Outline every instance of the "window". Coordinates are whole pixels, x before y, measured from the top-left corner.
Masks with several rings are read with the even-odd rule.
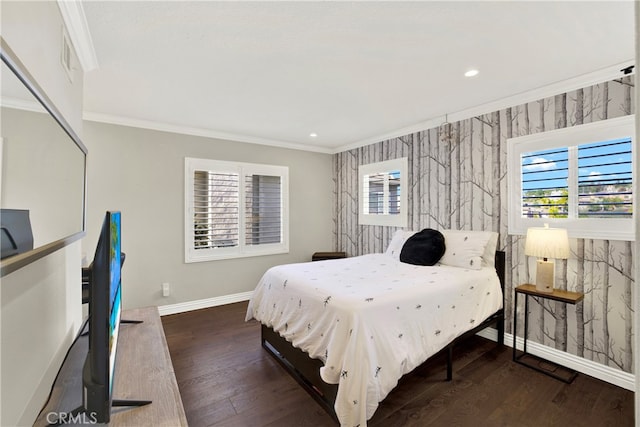
[[[382,225],[402,227],[406,227],[407,221],[407,179],[406,175],[407,165],[407,157],[383,162],[359,166],[359,192],[360,196],[359,211],[359,223],[369,225]]]
[[[629,137],[620,139],[578,146],[578,218],[604,218],[611,217],[632,218],[633,214],[632,169],[632,139]]]
[[[191,262],[282,253],[288,253],[288,167],[185,158],[186,183],[185,248],[185,262]]]
[[[571,237],[623,240],[634,240],[633,153],[634,115],[515,138],[508,139],[509,230],[509,234],[525,234],[528,227],[540,226],[546,223],[567,229]]]

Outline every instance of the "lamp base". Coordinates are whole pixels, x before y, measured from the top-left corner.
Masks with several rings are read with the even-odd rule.
[[[537,260],[536,280],[535,284],[536,286],[536,290],[540,292],[550,293],[553,292],[554,279],[554,275],[555,265],[553,261]]]

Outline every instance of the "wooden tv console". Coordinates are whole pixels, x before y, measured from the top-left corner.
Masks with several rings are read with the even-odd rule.
[[[144,321],[139,324],[121,324],[120,330],[113,396],[115,399],[136,400],[151,400],[152,404],[139,407],[113,407],[109,426],[188,426],[157,306],[122,311],[122,319]],[[50,400],[33,426],[46,426],[54,416],[46,414],[70,412],[82,403],[82,368],[87,350],[87,337],[80,337],[70,351],[67,361],[62,366]]]

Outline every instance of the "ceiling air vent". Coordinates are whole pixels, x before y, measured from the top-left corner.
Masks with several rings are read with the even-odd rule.
[[[70,81],[73,82],[72,51],[72,46],[70,42],[69,37],[66,31],[63,26],[62,32],[61,55],[61,63]]]

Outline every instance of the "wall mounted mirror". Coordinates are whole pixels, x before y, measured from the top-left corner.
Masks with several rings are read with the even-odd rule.
[[[6,214],[7,219],[12,210],[28,211],[33,241],[33,248],[24,252],[16,254],[8,249],[12,243],[6,229],[2,228],[3,250],[0,270],[2,277],[84,236],[85,226],[86,148],[37,83],[4,41],[1,39],[1,92],[0,100],[1,116],[0,140],[1,156],[0,207]]]

